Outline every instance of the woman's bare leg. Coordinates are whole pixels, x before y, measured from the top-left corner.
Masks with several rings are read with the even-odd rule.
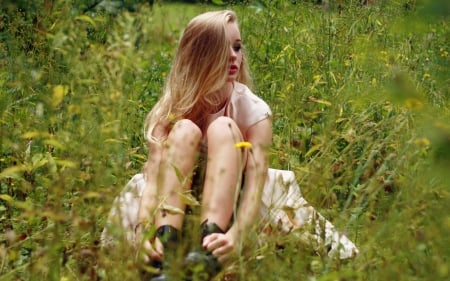
[[[163,152],[158,175],[158,196],[160,201],[169,206],[185,210],[185,205],[180,198],[179,193],[191,188],[191,179],[186,177],[191,177],[198,157],[198,148],[202,135],[200,129],[191,121],[185,119],[177,122],[169,133],[167,141],[164,145]],[[156,213],[155,222],[155,227],[157,228],[163,225],[169,225],[181,230],[184,216],[174,212],[161,210]],[[183,179],[179,179],[178,171],[182,175]]]
[[[232,215],[236,197],[236,193],[240,185],[240,179],[244,166],[244,155],[242,151],[236,148],[235,144],[243,140],[242,134],[234,121],[227,117],[220,117],[211,123],[207,131],[208,152],[208,156],[205,181],[202,196],[202,206],[201,221],[207,221],[218,225],[222,230],[226,231]]]

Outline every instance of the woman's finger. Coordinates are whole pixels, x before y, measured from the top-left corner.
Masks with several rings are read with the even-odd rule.
[[[212,234],[207,236],[206,236],[204,240],[203,247],[212,252],[213,251],[217,248],[222,246],[226,242],[224,238],[224,234]]]
[[[148,240],[143,242],[142,247],[144,254],[146,257],[145,259],[147,263],[150,260],[162,260],[163,252],[163,247],[159,239],[155,239],[154,243],[153,244],[149,241]]]
[[[230,261],[232,256],[234,256],[230,253],[228,254],[226,254],[218,256],[217,259],[221,264],[225,264],[229,262]]]
[[[219,256],[233,252],[235,247],[233,242],[228,236],[223,234],[220,234],[214,237],[211,237],[210,241],[205,241],[210,243],[207,244],[207,245],[206,249],[211,252],[214,256]]]
[[[234,251],[234,248],[232,244],[228,243],[226,242],[228,241],[223,241],[223,243],[219,244],[216,248],[211,251],[214,256],[219,257],[230,253]]]
[[[214,234],[210,234],[203,238],[203,243],[202,243],[204,248],[208,248],[209,244],[213,242],[218,239],[219,235],[224,235],[222,234],[212,233]]]

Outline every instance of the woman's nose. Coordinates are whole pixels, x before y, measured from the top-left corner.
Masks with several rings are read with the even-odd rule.
[[[237,55],[233,47],[230,47],[230,57],[231,59],[235,59],[237,56]]]

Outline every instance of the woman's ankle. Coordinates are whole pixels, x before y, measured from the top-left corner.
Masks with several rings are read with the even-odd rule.
[[[180,241],[181,237],[181,231],[176,228],[170,225],[162,225],[157,228],[156,233],[156,237],[160,240],[164,247],[165,248],[170,248],[175,247],[178,242]]]
[[[201,241],[207,236],[214,233],[225,233],[225,231],[220,228],[217,224],[212,222],[208,222],[208,220],[206,220],[202,222],[200,227]]]

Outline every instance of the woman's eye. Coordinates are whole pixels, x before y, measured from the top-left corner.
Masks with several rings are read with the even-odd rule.
[[[242,46],[240,45],[236,45],[232,47],[235,52],[239,52],[241,50]]]

